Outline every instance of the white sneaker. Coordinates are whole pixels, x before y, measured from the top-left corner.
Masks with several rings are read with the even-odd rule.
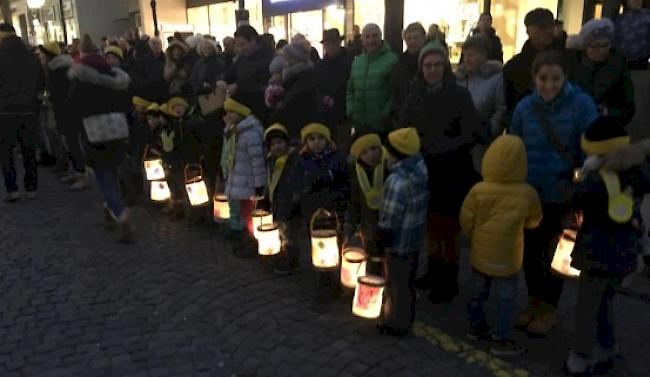
[[[8,203],[15,202],[19,200],[21,195],[20,194],[17,190],[16,192],[8,193],[5,197],[4,201]]]
[[[75,176],[75,182],[70,186],[70,190],[75,191],[80,191],[85,189],[89,187],[89,183],[86,175],[84,174],[79,174]]]

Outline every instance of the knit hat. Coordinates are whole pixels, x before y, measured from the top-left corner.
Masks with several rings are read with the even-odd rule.
[[[281,50],[281,56],[285,58],[290,65],[292,65],[309,61],[310,57],[310,51],[303,42],[299,41],[295,41],[290,43]]]
[[[284,69],[285,59],[281,56],[277,55],[271,62],[269,66],[269,70],[271,74],[277,74],[282,73],[283,69]]]
[[[309,135],[313,134],[317,134],[321,135],[327,139],[327,140],[331,140],[331,134],[329,129],[324,125],[320,123],[311,123],[301,128],[301,137],[303,144]]]
[[[156,114],[160,113],[161,110],[159,105],[156,103],[151,103],[146,109],[146,113],[149,114]]]
[[[146,109],[147,108],[154,103],[143,98],[138,96],[134,96],[132,99],[132,104],[135,106],[139,106]]]
[[[175,106],[179,105],[182,106],[187,109],[188,107],[189,109],[189,104],[186,100],[181,97],[176,96],[171,98],[170,98],[167,103],[168,109],[170,112]]]
[[[419,153],[421,147],[420,138],[416,129],[412,127],[408,128],[401,128],[394,131],[389,134],[387,139],[386,147],[389,153],[391,153],[396,159],[402,159]]]
[[[58,42],[54,41],[49,41],[43,44],[44,45],[39,46],[40,50],[53,57],[58,56],[61,54],[61,50],[59,45]]]
[[[351,148],[351,155],[358,159],[363,152],[370,147],[377,146],[381,147],[381,140],[378,134],[374,133],[369,133],[364,135],[360,136],[352,143]]]
[[[620,118],[609,116],[601,116],[590,125],[581,140],[581,146],[584,152],[588,155],[605,155],[611,151],[626,145],[630,144],[630,137],[624,129],[624,124]]]
[[[239,114],[245,117],[250,116],[252,112],[250,108],[239,102],[231,97],[228,97],[224,103],[224,109],[227,111],[234,112]]]
[[[584,24],[581,29],[579,34],[582,44],[581,42],[583,48],[586,48],[590,45],[595,41],[599,39],[607,39],[611,41],[614,37],[614,25],[612,21],[606,18],[601,19],[593,19]]]
[[[10,36],[15,36],[16,34],[14,27],[11,25],[6,23],[2,23],[1,25],[0,23],[0,40]]]
[[[267,143],[270,143],[273,139],[277,138],[281,138],[289,142],[289,135],[287,129],[282,125],[278,123],[275,123],[266,130],[264,134],[264,138]]]
[[[418,66],[421,71],[422,67],[422,63],[425,57],[431,54],[438,54],[444,57],[447,62],[449,61],[448,53],[444,46],[443,46],[437,41],[431,41],[424,46],[421,51],[419,55],[418,62]]]
[[[524,23],[526,27],[534,26],[541,27],[552,27],[554,24],[554,18],[553,14],[550,10],[543,8],[536,8],[527,13],[524,19]]]
[[[94,44],[91,38],[88,34],[85,34],[81,42],[80,47],[80,52],[83,54],[99,54],[100,52],[99,48]]]
[[[107,46],[104,51],[104,53],[105,55],[112,54],[116,56],[122,61],[124,60],[124,56],[123,52],[119,47],[115,46]]]
[[[161,114],[167,117],[173,117],[173,115],[170,111],[170,109],[168,103],[164,103],[159,106],[159,110]]]

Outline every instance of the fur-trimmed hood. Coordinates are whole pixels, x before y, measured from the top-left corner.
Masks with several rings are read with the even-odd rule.
[[[53,58],[48,64],[48,68],[53,71],[57,70],[61,68],[69,68],[74,64],[74,60],[71,56],[66,54],[62,54]]]
[[[503,66],[501,62],[493,60],[489,60],[484,63],[471,73],[467,70],[464,64],[461,64],[456,71],[457,78],[462,79],[466,78],[467,76],[476,75],[480,77],[486,79],[503,72]]]
[[[68,77],[72,80],[77,80],[115,90],[124,90],[128,89],[130,81],[129,75],[120,68],[111,68],[111,74],[103,74],[91,67],[81,64],[74,64],[68,72]]]
[[[172,41],[168,46],[166,50],[166,54],[168,58],[170,58],[172,54],[171,53],[172,50],[177,47],[182,49],[185,55],[189,52],[190,48],[188,45],[182,42],[178,41]]]

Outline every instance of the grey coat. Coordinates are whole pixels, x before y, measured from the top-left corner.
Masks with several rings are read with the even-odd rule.
[[[267,170],[266,161],[264,156],[263,135],[263,129],[261,123],[253,116],[249,116],[242,121],[236,126],[235,131],[236,145],[234,163],[232,170],[227,177],[225,194],[229,199],[240,200],[250,199],[255,193],[255,189],[265,187],[267,182]]]
[[[503,81],[503,68],[501,63],[497,61],[487,61],[479,67],[473,72],[469,72],[462,63],[456,71],[457,84],[466,88],[470,93],[475,107],[485,128],[484,130],[489,138],[493,137],[501,133],[504,128],[506,115],[506,108]]]

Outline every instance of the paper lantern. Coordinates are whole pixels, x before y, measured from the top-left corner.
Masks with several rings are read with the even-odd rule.
[[[351,247],[344,249],[342,256],[342,261],[340,277],[342,285],[348,288],[356,288],[358,277],[366,275],[366,261],[367,257],[364,251],[358,248]]]
[[[188,165],[185,169],[185,175],[186,189],[190,203],[194,207],[203,205],[209,202],[209,197],[207,192],[207,188],[202,178],[202,168],[198,165]],[[189,175],[189,171],[190,167],[195,167],[199,174],[192,176]]]
[[[551,263],[551,269],[555,272],[565,277],[575,278],[580,275],[580,270],[571,267],[571,262],[572,260],[571,255],[575,247],[576,231],[565,229],[559,241]]]
[[[230,211],[229,206],[228,199],[225,195],[221,194],[214,195],[213,210],[213,217],[215,222],[218,222],[228,220],[230,217]]]
[[[168,185],[166,181],[156,181],[152,182],[151,181],[150,197],[152,201],[156,201],[158,202],[165,201],[171,198],[171,193]]]
[[[279,229],[277,224],[270,223],[272,224],[263,224],[258,226],[257,230],[258,250],[258,254],[264,256],[271,256],[279,254],[281,250],[281,242]]]
[[[273,223],[273,214],[268,211],[257,209],[251,212],[251,217],[253,224],[253,234],[255,239],[258,239],[259,227],[264,224],[269,224]]]
[[[383,294],[386,282],[384,278],[371,275],[358,277],[358,282],[355,291],[352,310],[353,314],[363,318],[374,319],[380,317],[383,300]]]
[[[332,269],[338,267],[340,258],[337,231],[337,226],[338,222],[335,213],[334,215],[322,208],[314,213],[311,220],[310,227],[312,262],[313,266],[319,269]],[[329,220],[334,220],[334,225],[330,227],[316,230],[314,225],[318,217]]]
[[[147,180],[151,181],[155,181],[165,179],[165,173],[162,161],[161,159],[153,159],[149,160],[144,160],[144,166]]]

